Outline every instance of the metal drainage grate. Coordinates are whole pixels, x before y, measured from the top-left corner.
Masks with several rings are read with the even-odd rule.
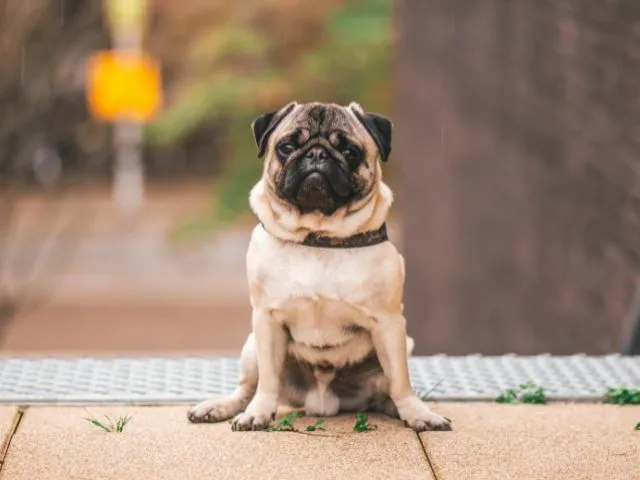
[[[134,402],[138,403],[193,402],[214,395],[228,394],[234,389],[239,373],[239,360],[234,357],[194,357],[168,358],[155,357],[151,358],[119,358],[115,359],[85,358],[70,359],[52,358],[32,359],[16,358],[0,359],[0,403],[111,403]],[[562,357],[546,355],[525,357],[513,355],[490,357],[476,355],[455,357],[440,355],[425,357],[411,357],[410,370],[413,386],[419,392],[426,392],[438,384],[430,396],[435,400],[493,400],[503,390],[528,381],[544,386],[553,400],[579,400],[600,399],[608,387],[626,386],[630,388],[640,388],[640,356],[630,357],[615,355],[596,357],[580,355]]]

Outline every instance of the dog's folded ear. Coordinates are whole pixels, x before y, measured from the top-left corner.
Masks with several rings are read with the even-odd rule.
[[[258,157],[261,158],[264,154],[271,134],[277,126],[294,108],[298,104],[295,102],[291,102],[278,111],[268,112],[261,115],[254,120],[251,125],[254,137],[258,150]]]
[[[392,127],[392,121],[385,116],[375,113],[369,112],[365,112],[359,104],[352,102],[349,107],[356,117],[365,128],[374,140],[379,151],[382,161],[387,162],[391,151]]]

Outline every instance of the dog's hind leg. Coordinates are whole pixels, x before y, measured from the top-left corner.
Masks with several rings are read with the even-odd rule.
[[[188,412],[187,417],[193,423],[211,423],[223,421],[232,418],[244,410],[254,395],[257,387],[258,379],[258,371],[257,354],[253,332],[248,337],[242,350],[240,360],[240,376],[238,385],[232,394],[226,397],[208,399],[192,407]]]
[[[399,418],[399,416],[397,408],[391,399],[387,394],[377,394],[372,397],[370,402],[369,411],[376,412],[384,414],[392,418]]]

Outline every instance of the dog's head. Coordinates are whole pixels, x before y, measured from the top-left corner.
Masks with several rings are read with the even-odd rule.
[[[324,103],[299,104],[294,101],[277,111],[266,113],[256,118],[251,126],[258,149],[258,156],[264,158],[264,171],[263,178],[267,187],[279,198],[297,209],[302,214],[314,212],[331,215],[339,209],[364,199],[381,179],[378,162],[388,160],[391,149],[391,139],[392,125],[389,119],[379,114],[365,112],[356,102],[346,106]]]

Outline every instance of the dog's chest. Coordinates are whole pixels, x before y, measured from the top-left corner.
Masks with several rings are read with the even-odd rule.
[[[264,278],[265,300],[275,319],[281,323],[286,324],[294,341],[310,345],[333,345],[341,343],[350,337],[358,328],[367,324],[369,320],[366,306],[368,302],[366,289],[362,286],[365,279],[359,277],[357,272],[341,269],[331,261],[308,259],[298,263],[291,262],[274,271],[269,271]]]
[[[398,266],[397,253],[390,244],[352,249],[333,249],[309,247],[278,241],[262,230],[255,230],[247,256],[247,267],[253,306],[270,311],[278,321],[292,325],[292,333],[312,337],[340,336],[352,330],[354,325],[365,327],[398,278]]]
[[[311,298],[303,297],[282,302],[277,309],[272,311],[275,319],[287,327],[293,341],[302,344],[321,348],[343,344],[355,336],[361,334],[368,320],[362,312],[345,303],[321,297]]]

